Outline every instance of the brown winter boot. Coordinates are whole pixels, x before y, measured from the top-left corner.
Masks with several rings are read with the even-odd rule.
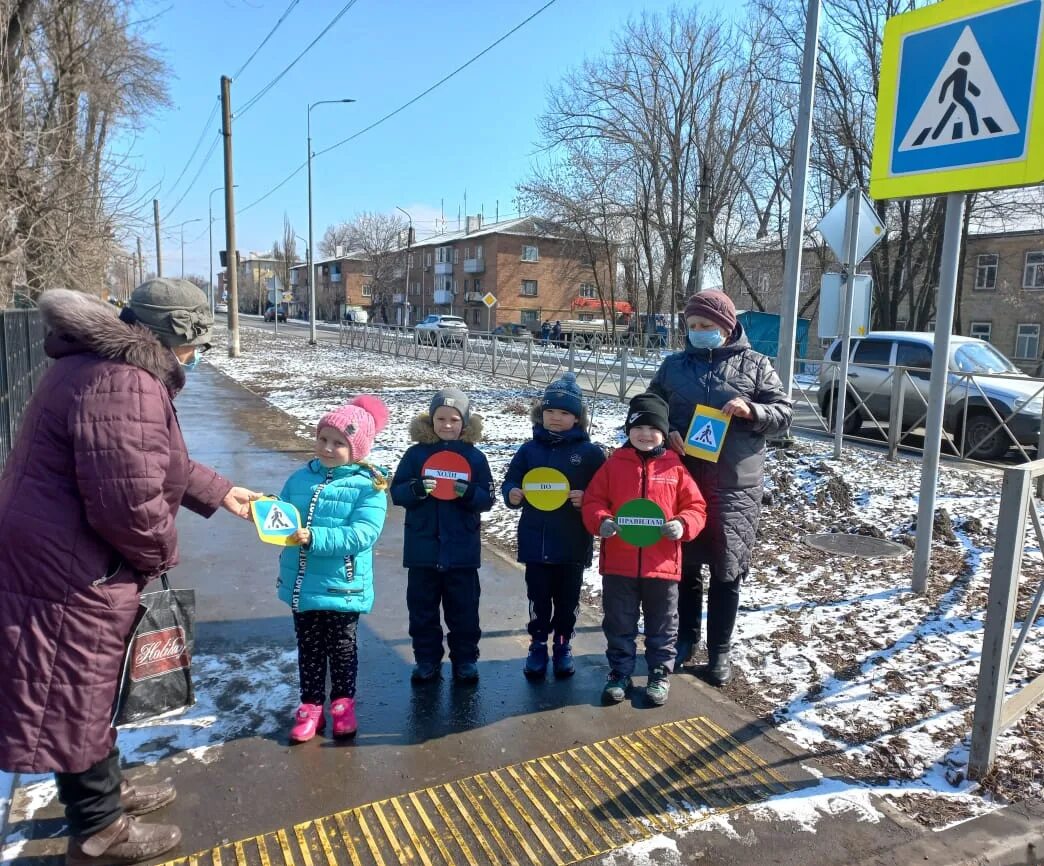
[[[172,802],[176,796],[176,791],[172,783],[165,781],[156,785],[141,785],[132,783],[125,779],[121,781],[120,796],[120,803],[125,814],[136,817],[153,812]]]
[[[71,837],[66,856],[66,866],[109,866],[113,864],[131,864],[154,858],[176,847],[181,839],[180,829],[175,825],[139,824],[134,817],[122,815],[116,821],[91,836]]]

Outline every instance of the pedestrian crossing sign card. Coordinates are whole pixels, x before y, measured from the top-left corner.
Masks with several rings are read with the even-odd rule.
[[[522,489],[525,496],[525,501],[539,510],[546,511],[553,511],[565,504],[568,499],[570,489],[567,477],[559,470],[549,467],[537,467],[526,472],[522,480]]]
[[[964,0],[932,4],[889,19],[885,25],[870,188],[873,199],[889,199],[1034,185],[1044,180],[1044,88],[1035,87],[1044,56],[1041,34],[1043,0]]]
[[[259,536],[263,542],[281,546],[296,546],[297,543],[290,538],[302,525],[300,514],[293,504],[271,497],[250,502],[251,515]]]
[[[698,403],[695,409],[691,423],[685,438],[684,449],[688,455],[712,462],[717,462],[721,451],[731,418],[719,410]]]

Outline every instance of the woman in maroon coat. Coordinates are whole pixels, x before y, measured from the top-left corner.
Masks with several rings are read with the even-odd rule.
[[[181,832],[174,826],[137,824],[133,818],[173,800],[173,786],[134,787],[122,779],[111,719],[125,645],[134,624],[141,588],[178,562],[175,517],[181,504],[208,518],[220,506],[245,518],[254,495],[189,458],[171,401],[185,384],[185,370],[208,345],[213,318],[203,292],[187,281],[158,279],[139,286],[123,313],[91,296],[67,290],[45,291],[38,303],[49,333],[44,348],[53,361],[29,403],[0,481],[0,771],[54,774],[71,830],[67,863],[129,863],[153,857],[177,845]]]

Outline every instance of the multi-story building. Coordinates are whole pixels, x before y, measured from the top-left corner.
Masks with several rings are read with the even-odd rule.
[[[576,318],[581,308],[590,316],[593,307],[600,309],[596,285],[608,286],[609,263],[592,263],[583,253],[578,242],[565,227],[533,216],[484,225],[482,216],[468,216],[462,230],[444,233],[416,242],[407,253],[408,285],[403,293],[393,295],[396,320],[413,324],[432,312],[461,315],[473,329],[495,328],[498,324],[519,323],[533,326],[545,320]],[[489,293],[497,300],[491,309],[482,301]]]
[[[1044,348],[1044,230],[980,233],[969,235],[963,251],[963,267],[957,307],[960,334],[986,339],[1022,367],[1032,372],[1038,367]],[[778,250],[759,249],[740,253],[735,257],[742,274],[734,266],[727,269],[724,288],[740,309],[760,309],[772,313],[780,312],[783,275],[783,258]],[[840,270],[837,262],[831,257],[824,258],[822,249],[810,248],[804,252],[799,307],[817,290],[824,272]],[[818,334],[818,305],[816,301],[804,315],[811,318],[810,335]],[[809,354],[819,358],[824,346],[813,337],[809,341]],[[895,323],[898,330],[908,329],[909,321],[901,315]],[[865,262],[860,271],[869,273],[869,266]],[[928,322],[929,329],[934,329],[934,322]]]
[[[316,270],[316,305],[319,319],[335,320],[340,316],[345,306],[356,306],[369,307],[372,301],[372,268],[366,253],[354,251],[342,255],[315,261],[314,265]],[[302,316],[307,316],[309,303],[308,272],[307,263],[293,266],[290,272],[291,289],[293,293],[295,311]]]

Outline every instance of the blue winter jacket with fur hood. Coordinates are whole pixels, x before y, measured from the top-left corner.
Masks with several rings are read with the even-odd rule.
[[[316,458],[289,477],[279,497],[293,504],[305,522],[314,499],[315,505],[309,525],[312,535],[309,548],[286,547],[280,556],[278,594],[280,599],[299,611],[321,610],[342,612],[369,613],[373,604],[373,549],[383,528],[387,510],[387,477],[381,469],[360,462],[328,469]],[[305,565],[296,608],[294,604],[295,588],[303,556]]]
[[[410,428],[410,436],[416,443],[405,452],[392,478],[391,495],[393,503],[406,508],[403,563],[405,568],[426,567],[443,569],[478,568],[481,563],[480,513],[491,509],[494,502],[494,486],[487,460],[475,445],[482,436],[482,418],[472,412],[459,440],[443,441],[438,438],[428,412],[423,412],[414,418]],[[441,451],[452,451],[464,457],[470,466],[470,480],[465,496],[452,500],[442,500],[425,493],[421,480],[423,466],[430,457]]]

